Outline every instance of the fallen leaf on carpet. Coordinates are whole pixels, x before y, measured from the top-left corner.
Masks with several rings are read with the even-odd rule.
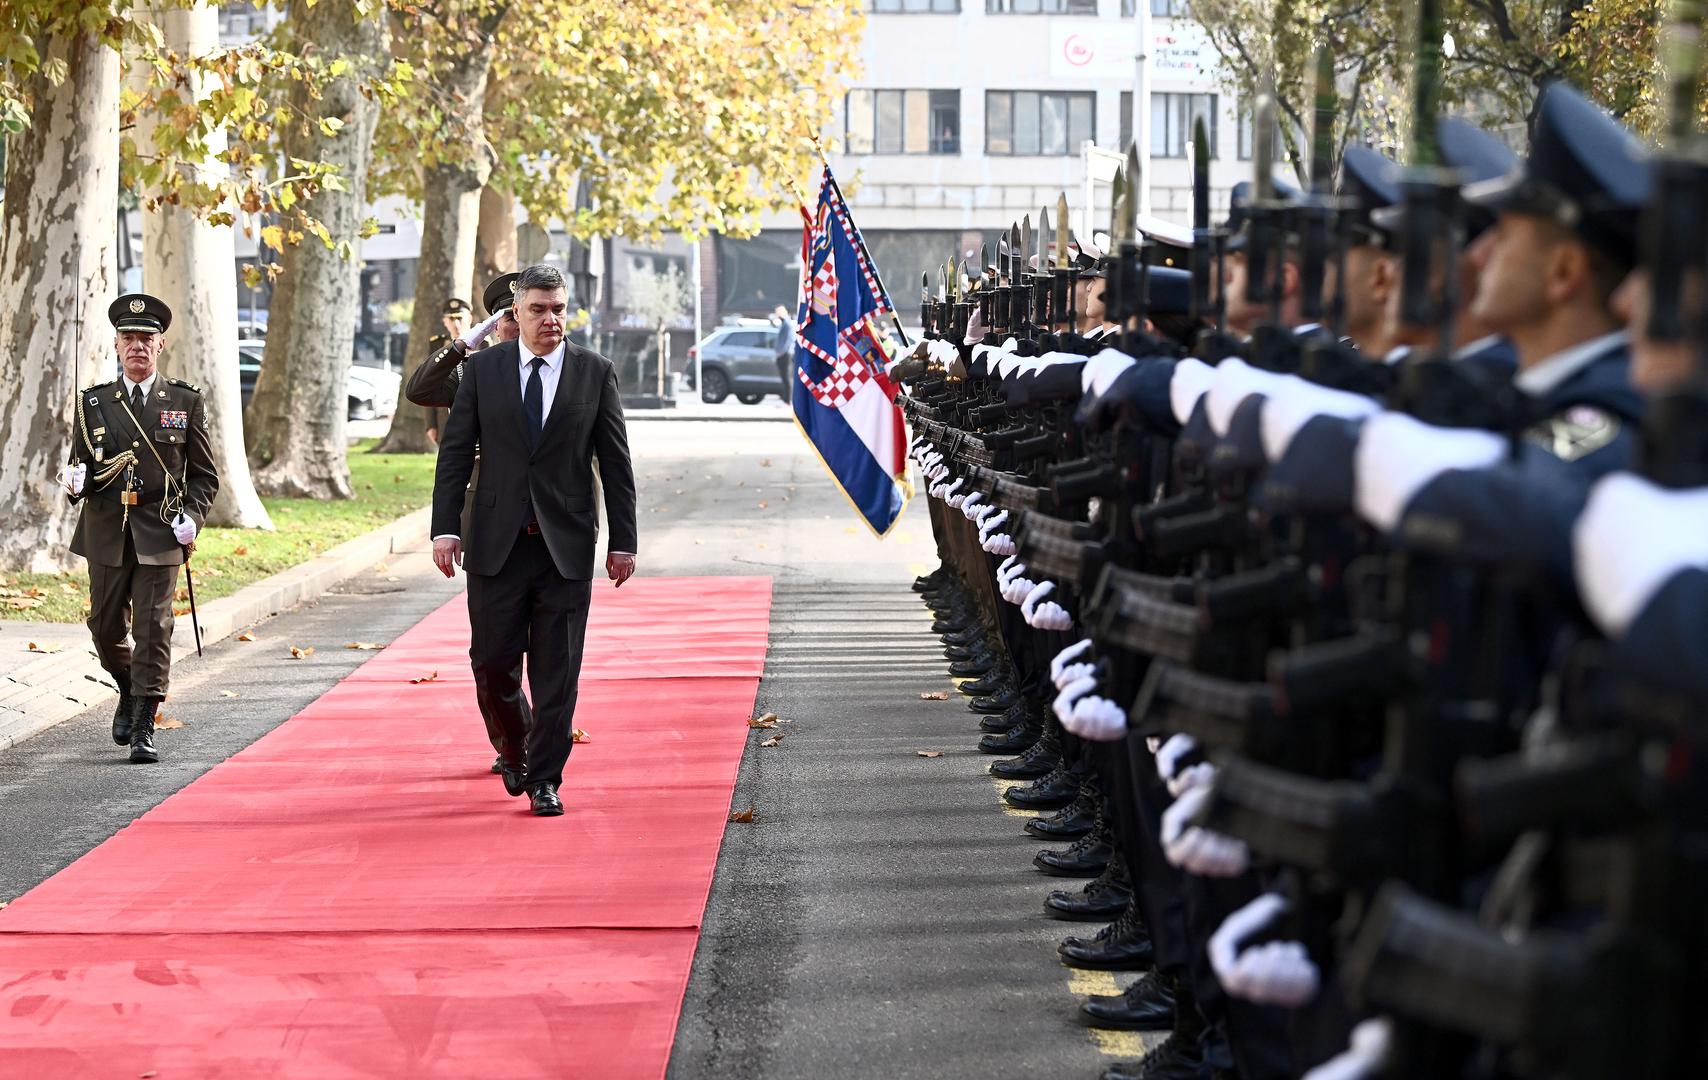
[[[778,733],[760,743],[760,746],[768,748],[777,746],[785,735]]]
[[[755,821],[755,813],[754,808],[750,806],[746,809],[741,811],[732,812],[728,818],[729,822],[736,823],[751,823]]]
[[[314,647],[301,648],[293,645],[290,649],[291,658],[300,660],[305,659],[312,655],[315,651]]]
[[[572,728],[572,743],[585,743],[590,741],[590,734],[583,729],[577,728]]]
[[[158,730],[162,730],[182,728],[186,726],[184,722],[174,717],[161,717],[156,719],[154,727]]]
[[[775,726],[778,722],[778,718],[776,714],[772,713],[767,713],[758,717],[750,719],[747,724],[751,728],[770,728]]]
[[[231,554],[234,556],[244,556],[248,554],[248,550],[246,546],[239,546],[234,548]]]
[[[256,640],[255,636],[251,633],[246,631],[239,634],[236,639],[241,642],[252,642]]]
[[[158,1076],[157,1071],[148,1071],[139,1074],[139,1080],[150,1080],[150,1079]]]
[[[920,751],[916,751],[917,756],[925,758],[935,758],[943,756],[941,751],[928,751],[922,750]]]
[[[35,642],[29,642],[27,647],[28,651],[33,653],[50,654],[60,651],[64,646],[58,643],[39,644]]]
[[[948,700],[949,696],[948,691],[934,691],[936,692],[921,693],[919,696],[921,700],[930,700],[943,701]]]
[[[409,679],[411,684],[419,684],[437,681],[439,672],[435,671],[426,676]]]
[[[343,646],[348,650],[371,651],[381,650],[386,647],[384,643],[364,642],[348,642]]]
[[[238,692],[229,690],[220,690],[220,696],[226,698],[236,698],[239,696]]]

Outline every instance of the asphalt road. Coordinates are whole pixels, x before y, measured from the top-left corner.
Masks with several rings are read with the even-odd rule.
[[[783,718],[781,744],[761,749],[755,736],[743,762],[733,804],[755,809],[753,824],[730,824],[726,833],[668,1075],[671,1079],[1092,1077],[1107,1060],[1140,1052],[1136,1036],[1096,1036],[1075,1022],[1075,993],[1114,992],[1110,977],[1068,972],[1053,957],[1056,940],[1081,928],[1043,918],[1040,903],[1048,889],[1079,884],[1038,875],[1020,817],[1005,813],[976,743],[976,721],[954,694],[924,610],[907,583],[935,563],[922,497],[882,543],[869,536],[792,424],[670,421],[630,425],[641,492],[642,574],[766,574],[775,582],[771,646],[757,707]],[[343,649],[345,641],[389,641],[462,589],[432,569],[423,549],[359,576],[322,600],[257,626],[254,643],[229,640],[178,666],[165,712],[186,726],[160,732],[161,765],[131,767],[109,739],[107,710],[85,714],[0,755],[0,902],[19,895],[281,722],[353,670],[370,654]],[[316,647],[307,661],[290,659],[291,645]],[[920,699],[935,690],[951,690],[948,702]]]

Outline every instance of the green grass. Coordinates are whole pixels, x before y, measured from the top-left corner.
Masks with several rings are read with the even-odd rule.
[[[275,526],[274,532],[209,527],[200,535],[192,565],[199,605],[296,565],[431,502],[435,455],[377,455],[365,452],[378,440],[365,440],[351,447],[349,461],[355,496],[353,500],[264,499]],[[80,622],[88,611],[86,572],[63,574],[19,574],[0,577],[0,616],[9,619],[51,622]],[[187,596],[180,576],[179,609],[187,611]]]

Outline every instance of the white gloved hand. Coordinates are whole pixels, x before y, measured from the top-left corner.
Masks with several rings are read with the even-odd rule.
[[[986,552],[995,555],[1012,555],[1016,553],[1017,549],[1012,537],[1006,533],[999,533],[989,537],[980,543]]]
[[[1215,777],[1215,767],[1207,762],[1201,762],[1181,769],[1166,783],[1171,796],[1177,799],[1192,790],[1209,785]]]
[[[929,357],[940,366],[946,368],[959,358],[959,350],[949,341],[941,339],[932,339],[927,342]]]
[[[964,498],[960,507],[964,516],[970,520],[975,517],[978,507],[984,496],[982,491],[973,491]]]
[[[1086,739],[1099,742],[1114,742],[1125,737],[1127,730],[1127,712],[1114,702],[1101,696],[1092,695],[1080,698],[1074,705],[1071,716],[1071,725],[1065,720],[1063,726]]]
[[[1161,837],[1168,862],[1200,876],[1213,877],[1234,877],[1244,872],[1249,864],[1249,852],[1243,842],[1198,826],[1186,826],[1208,801],[1213,789],[1209,784],[1192,789],[1164,810]]]
[[[964,483],[964,478],[958,478],[943,488],[943,497],[949,506],[957,508],[961,505],[961,501],[964,497],[956,494]]]
[[[1209,940],[1207,953],[1219,980],[1230,995],[1259,1004],[1298,1008],[1310,1002],[1320,985],[1320,972],[1301,943],[1294,941],[1273,941],[1242,950],[1239,945],[1264,929],[1288,909],[1287,901],[1277,894],[1267,892],[1228,916]]]
[[[180,545],[187,546],[195,540],[198,530],[195,522],[180,512],[174,519],[172,525],[173,534]]]
[[[987,534],[984,523],[999,512],[997,507],[986,504],[981,504],[971,513],[971,519],[978,525],[982,541]]]
[[[490,335],[497,324],[505,313],[501,311],[491,315],[484,321],[466,332],[460,339],[461,343],[468,349],[476,349]]]
[[[1353,1029],[1348,1049],[1306,1073],[1303,1080],[1370,1080],[1378,1075],[1385,1066],[1390,1052],[1392,1035],[1391,1021],[1384,1017],[1378,1017],[1361,1022]]]
[[[1153,756],[1157,754],[1163,744],[1163,738],[1153,735],[1147,735],[1144,740],[1147,749]]]
[[[1066,647],[1051,660],[1051,677],[1058,687],[1062,685],[1062,673],[1067,666],[1089,651],[1093,646],[1093,641],[1087,638]]]
[[[1005,509],[999,510],[993,507],[994,514],[985,517],[980,524],[981,542],[989,537],[994,531],[1005,523],[1009,517],[1009,511]]]
[[[1174,778],[1181,760],[1195,750],[1199,744],[1190,736],[1182,733],[1173,734],[1155,751],[1157,772],[1161,780],[1170,781]]]
[[[1069,664],[1061,668],[1053,681],[1059,690],[1070,683],[1095,673],[1097,664],[1089,662],[1081,662]]]
[[[62,481],[72,497],[80,497],[86,484],[88,468],[87,464],[81,462],[65,471]]]
[[[1002,590],[1003,598],[1008,602],[1015,605],[1021,604],[1037,583],[1021,575],[1015,575],[1009,579],[1008,583]]]
[[[1060,605],[1052,601],[1044,601],[1035,608],[1033,615],[1028,621],[1031,625],[1040,630],[1059,631],[1071,630],[1074,626],[1073,617]]]
[[[1073,682],[1061,689],[1052,706],[1054,713],[1065,726],[1069,721],[1074,706],[1078,699],[1094,690],[1097,684],[1096,677],[1087,676]]]
[[[1034,621],[1038,604],[1051,594],[1056,589],[1056,585],[1053,581],[1045,580],[1036,585],[1022,600],[1020,604],[1023,616],[1030,626],[1038,627]]]

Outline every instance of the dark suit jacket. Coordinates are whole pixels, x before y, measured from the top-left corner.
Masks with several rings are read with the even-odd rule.
[[[523,416],[518,343],[512,340],[473,354],[465,361],[455,402],[441,437],[434,493],[432,535],[461,534],[467,573],[493,576],[502,568],[532,509],[558,572],[568,579],[589,580],[593,575],[597,534],[592,458],[597,454],[613,550],[638,552],[635,484],[614,368],[605,357],[567,343],[562,372],[536,449],[529,450]],[[458,522],[478,443],[482,467],[465,534]]]
[[[127,530],[139,563],[149,565],[176,565],[184,562],[184,550],[162,517],[162,501],[167,493],[165,466],[172,476],[175,492],[183,497],[182,511],[200,528],[218,490],[220,479],[211,451],[203,400],[199,388],[180,380],[157,376],[146,404],[134,420],[123,401],[126,390],[122,380],[80,390],[81,423],[75,433],[70,463],[87,463],[89,472],[71,550],[96,564],[121,567]],[[95,476],[127,450],[135,455],[134,475],[142,482],[138,503],[127,510],[120,500],[126,477],[122,471],[101,486]]]

